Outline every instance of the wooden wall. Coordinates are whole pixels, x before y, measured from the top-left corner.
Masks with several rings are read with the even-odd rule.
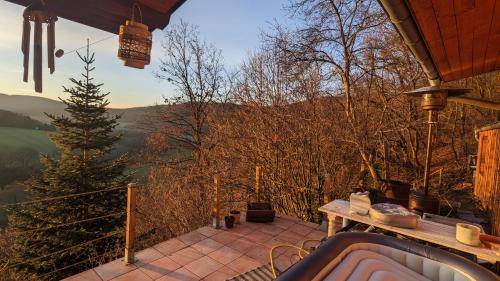
[[[484,206],[491,211],[492,217],[492,234],[496,235],[500,235],[500,128],[479,132],[479,139],[476,176],[474,189],[474,193]]]

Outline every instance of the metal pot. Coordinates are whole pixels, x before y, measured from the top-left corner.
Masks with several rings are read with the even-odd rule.
[[[230,215],[224,217],[225,223],[226,228],[230,229],[233,228],[235,220],[234,216]]]
[[[430,195],[425,195],[424,193],[418,192],[413,192],[410,194],[409,201],[409,206],[408,206],[410,210],[420,214],[427,213],[438,214],[439,210],[439,201],[437,198]]]

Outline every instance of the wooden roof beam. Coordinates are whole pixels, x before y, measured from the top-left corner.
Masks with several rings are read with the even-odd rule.
[[[118,34],[119,30],[119,26],[131,17],[134,0],[75,0],[51,0],[46,2],[47,6],[60,17],[99,29],[113,33]],[[152,31],[158,28],[163,29],[169,22],[171,14],[186,1],[184,0],[144,0],[140,1],[143,18],[142,20]],[[30,4],[36,0],[5,0],[10,2],[25,6]],[[159,10],[166,10],[164,13]]]

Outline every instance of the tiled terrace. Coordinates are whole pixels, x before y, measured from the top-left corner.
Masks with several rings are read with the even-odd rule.
[[[283,215],[277,215],[273,223],[248,223],[236,224],[234,228],[217,230],[210,226],[203,227],[194,231],[166,241],[136,253],[136,264],[126,266],[122,260],[117,260],[71,277],[64,280],[81,281],[101,281],[105,280],[128,281],[143,281],[158,280],[162,281],[175,280],[225,280],[254,269],[269,262],[268,257],[270,247],[281,244],[297,244],[304,240],[311,239],[321,239],[326,236],[326,232],[321,231],[319,225]],[[283,250],[278,253],[278,261],[285,267],[290,266],[294,255],[297,251]]]

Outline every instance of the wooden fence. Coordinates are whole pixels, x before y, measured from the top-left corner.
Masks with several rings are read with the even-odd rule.
[[[491,215],[492,233],[495,235],[500,235],[500,152],[500,126],[495,127],[491,127],[486,130],[479,130],[479,138],[476,175],[474,190],[474,194],[481,202],[483,206],[491,211]]]

